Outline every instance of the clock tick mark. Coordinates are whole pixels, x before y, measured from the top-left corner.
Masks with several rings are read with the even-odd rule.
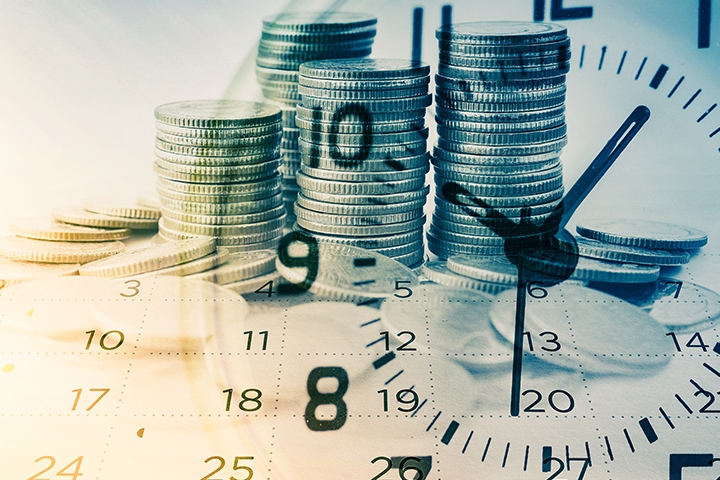
[[[551,446],[543,446],[542,451],[542,470],[545,474],[551,470],[551,466],[552,448]]]
[[[712,105],[697,119],[697,123],[699,123],[703,120],[717,107],[717,103],[716,103]]]
[[[635,453],[635,448],[628,432],[627,429],[623,429],[623,432],[629,447],[631,451],[631,453]]]
[[[583,68],[584,60],[585,53],[586,47],[584,44],[581,48],[580,58],[579,63],[579,68],[581,69]]]
[[[432,427],[435,423],[442,413],[442,411],[439,411],[435,416],[431,422],[426,429],[426,432],[428,432]]]
[[[678,401],[688,412],[688,413],[693,414],[693,412],[692,410],[678,394],[675,394],[675,397]]]
[[[371,320],[360,325],[361,328],[375,323],[380,321],[381,319],[382,318],[378,318]],[[358,304],[359,306],[363,304]]]
[[[604,438],[607,450],[610,460],[610,461],[614,461],[614,457],[611,445],[608,437],[606,436],[604,436]]]
[[[718,128],[709,134],[709,138],[712,138],[719,133],[720,133],[720,127],[718,127]]]
[[[473,435],[474,434],[474,430],[471,430],[470,433],[467,438],[461,452],[463,454],[465,454],[466,451]]]
[[[658,437],[648,418],[642,418],[638,423],[647,439],[650,444],[655,443],[658,439]]]
[[[698,89],[690,98],[685,104],[682,108],[685,109],[687,109],[694,101],[698,96],[701,93],[702,89]]]
[[[598,67],[598,71],[602,70],[603,65],[605,57],[607,50],[607,46],[603,46],[601,49],[601,53],[599,62]]]
[[[373,366],[376,370],[380,368],[391,361],[395,358],[395,352],[391,351],[379,358],[374,361],[373,362]]]
[[[441,439],[441,442],[446,445],[450,445],[449,444],[456,432],[459,426],[459,422],[452,420],[448,426]]]
[[[636,74],[634,80],[638,80],[645,66],[648,59],[648,57],[644,57]]]
[[[490,446],[492,439],[493,438],[489,437],[484,450],[483,454],[481,458],[481,462],[484,462]]]
[[[417,412],[427,403],[427,399],[424,399],[420,404],[413,412],[410,416],[411,418],[416,416]]]
[[[684,76],[681,76],[677,83],[674,86],[669,93],[667,97],[667,98],[671,98],[679,87],[683,82],[685,78]]]
[[[385,382],[384,381],[384,385],[387,385],[395,379],[404,372],[404,369],[402,369],[398,372]]]
[[[669,69],[667,65],[662,64],[658,69],[652,79],[649,85],[652,88],[657,90],[663,80]]]
[[[369,257],[365,258],[355,258],[353,261],[353,265],[356,267],[368,267],[375,266],[376,264],[376,259],[373,257]]]
[[[503,458],[502,464],[502,468],[505,468],[507,461],[508,456],[509,454],[510,446],[510,442],[508,442],[506,446]]]
[[[628,51],[626,49],[623,53],[617,69],[616,73],[618,76],[621,72],[624,65],[625,60],[627,56]]]
[[[529,456],[529,452],[530,446],[526,444],[524,460],[523,465],[523,471],[527,471],[528,460]]]
[[[703,366],[709,370],[711,372],[717,376],[720,377],[720,372],[712,367],[712,366],[706,363],[703,363]]]
[[[659,410],[663,417],[670,427],[671,429],[675,429],[675,427],[671,420],[666,413],[662,407],[660,407]]]

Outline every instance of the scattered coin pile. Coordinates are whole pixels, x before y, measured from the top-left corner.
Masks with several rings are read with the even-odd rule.
[[[181,240],[201,236],[214,237],[217,245],[225,247],[231,251],[246,251],[276,248],[282,235],[285,219],[285,209],[280,188],[282,179],[278,171],[281,161],[279,148],[282,134],[281,113],[277,107],[259,103],[225,100],[175,102],[160,106],[155,110],[157,130],[155,171],[158,175],[157,187],[162,215],[159,225],[159,236],[166,240]]]
[[[429,156],[427,152],[427,130],[424,123],[425,109],[432,101],[428,93],[429,66],[419,62],[383,59],[354,59],[350,60],[327,60],[304,63],[300,68],[300,91],[302,99],[297,108],[297,123],[300,128],[299,144],[302,163],[296,178],[300,189],[295,210],[297,218],[296,229],[310,234],[319,241],[341,243],[376,251],[411,267],[421,263],[424,255],[422,233],[425,220],[423,209],[429,188],[424,181],[429,168]]]
[[[436,116],[438,139],[433,158],[437,199],[428,240],[430,250],[443,260],[454,254],[504,254],[506,240],[510,239],[511,250],[516,251],[536,243],[541,234],[552,230],[559,220],[557,209],[563,193],[560,151],[566,143],[566,127],[564,115],[565,76],[569,69],[569,41],[565,27],[552,24],[512,22],[480,22],[442,26],[436,33],[439,43],[439,64],[436,79]]]
[[[299,188],[294,178],[300,166],[300,155],[298,151],[298,129],[295,122],[295,108],[300,99],[298,88],[298,69],[302,63],[320,59],[365,57],[369,55],[376,32],[377,18],[366,14],[346,12],[290,12],[263,19],[263,29],[256,59],[257,78],[262,87],[264,97],[282,109],[284,130],[281,148],[283,163],[280,170],[283,175],[283,193],[288,213],[287,223],[290,227],[295,221],[293,207]]]

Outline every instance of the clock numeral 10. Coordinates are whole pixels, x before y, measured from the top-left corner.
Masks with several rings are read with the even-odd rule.
[[[249,480],[253,478],[254,473],[251,467],[241,464],[241,463],[255,458],[252,456],[235,456],[232,469],[235,471],[243,471],[247,474],[242,478],[238,478],[233,476],[229,477],[229,480]],[[220,480],[212,477],[219,472],[225,467],[226,462],[224,458],[220,456],[211,456],[204,460],[205,464],[214,461],[218,461],[219,463],[218,467],[200,479],[201,480]]]
[[[250,388],[242,391],[240,395],[242,399],[237,406],[244,412],[253,412],[259,410],[262,406],[260,399],[262,396],[262,392],[258,389]],[[221,393],[225,393],[227,396],[225,411],[230,411],[231,407],[233,393],[233,389],[226,389]]]
[[[57,472],[55,475],[59,477],[71,477],[76,480],[83,475],[80,471],[83,458],[83,456],[79,456]],[[34,475],[28,478],[28,480],[44,480],[40,476],[50,471],[56,465],[56,459],[52,456],[41,456],[34,461],[37,463],[47,460],[51,463],[47,467]],[[70,470],[74,465],[74,470]]]
[[[125,339],[124,335],[121,331],[117,330],[113,330],[106,332],[100,337],[99,342],[100,347],[104,350],[111,351],[116,349],[120,347],[123,343]],[[87,351],[91,347],[96,331],[94,330],[84,332],[89,335],[89,337],[85,348]],[[113,338],[108,339],[109,335]],[[117,339],[115,340],[115,335],[117,335]]]
[[[400,406],[397,407],[399,411],[407,413],[414,411],[418,407],[419,399],[418,395],[413,389],[400,389],[395,396],[397,402],[403,405],[410,405],[407,409]],[[383,411],[388,412],[388,389],[382,389],[376,393],[383,395]],[[409,394],[410,400],[405,399]]]

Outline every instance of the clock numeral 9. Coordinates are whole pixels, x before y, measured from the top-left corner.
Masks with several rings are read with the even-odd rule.
[[[277,293],[288,295],[303,293],[310,289],[314,281],[317,277],[319,268],[319,249],[317,240],[311,236],[300,232],[291,232],[283,237],[278,247],[278,259],[285,267],[302,267],[306,268],[305,279],[299,283],[295,284],[282,284],[278,286]],[[306,256],[302,257],[294,257],[289,254],[289,247],[295,242],[300,242],[307,246],[308,252]]]
[[[229,480],[249,480],[253,478],[254,473],[251,467],[245,465],[241,465],[241,462],[254,459],[254,456],[235,456],[232,469],[235,471],[242,471],[246,472],[246,476],[242,478],[238,478],[233,476],[229,477]],[[226,462],[224,458],[220,456],[211,456],[204,460],[205,464],[216,460],[219,462],[219,466],[214,470],[200,479],[201,480],[220,480],[211,477],[222,470],[225,466]]]

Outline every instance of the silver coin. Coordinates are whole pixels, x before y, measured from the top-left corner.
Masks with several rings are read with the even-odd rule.
[[[421,77],[429,75],[430,71],[429,65],[421,62],[406,60],[384,59],[359,59],[357,60],[325,60],[310,62],[300,67],[300,74],[307,77],[350,80],[382,80]]]
[[[166,162],[184,165],[211,166],[229,166],[255,164],[261,163],[273,159],[278,158],[280,154],[280,147],[276,144],[275,146],[260,153],[256,154],[225,157],[213,157],[186,155],[168,152],[158,149],[155,150],[156,157]]]
[[[491,294],[495,294],[506,289],[507,286],[490,282],[482,281],[454,273],[447,268],[446,262],[440,261],[433,261],[424,263],[421,270],[423,276],[429,280],[438,284],[455,289],[462,289],[475,290]]]
[[[691,282],[681,282],[667,278],[661,278],[658,283],[659,287],[657,292],[652,298],[652,303],[648,308],[650,316],[672,331],[698,331],[709,328],[720,316],[720,295],[709,289]]]
[[[530,233],[524,235],[518,232],[514,232],[510,231],[510,235],[500,236],[494,234],[488,235],[476,235],[456,233],[444,229],[436,223],[432,223],[430,227],[429,233],[438,240],[451,242],[455,244],[460,244],[490,246],[505,246],[509,239],[513,239],[513,247],[517,249],[533,247],[537,245],[539,236],[545,231],[550,231],[551,228],[544,229],[542,226],[535,229]]]
[[[381,123],[414,121],[420,118],[424,118],[426,112],[424,107],[420,108],[400,111],[376,112],[366,112],[359,109],[350,109],[339,111],[328,111],[318,107],[314,108],[310,108],[299,104],[297,107],[297,116],[309,121],[326,122],[341,124],[350,124],[363,125]]]
[[[537,223],[530,222],[526,218],[524,223],[518,224],[506,222],[500,223],[494,223],[490,220],[486,222],[481,219],[467,216],[460,222],[453,221],[436,214],[432,219],[432,224],[438,228],[447,232],[458,234],[474,236],[485,236],[505,238],[536,234],[541,227],[543,231],[548,231],[559,224],[560,219],[559,216],[548,221]],[[436,209],[436,213],[440,210]]]
[[[412,189],[405,192],[395,193],[388,193],[378,196],[374,196],[363,194],[341,194],[320,192],[309,189],[304,190],[302,194],[311,199],[318,201],[337,204],[358,205],[385,205],[408,202],[424,198],[429,194],[429,186],[425,185],[422,188]]]
[[[244,235],[220,235],[214,236],[217,245],[226,247],[235,246],[265,245],[269,241],[279,240],[283,232],[282,227],[275,230],[256,233],[251,233]],[[185,240],[193,238],[206,237],[210,236],[194,232],[188,232],[176,230],[169,228],[165,225],[165,219],[161,219],[158,226],[159,234],[163,237],[169,240]],[[273,247],[264,246],[261,248],[248,248],[241,250],[244,251],[258,249],[267,249]],[[229,250],[234,253],[233,249]]]
[[[542,79],[563,76],[567,74],[570,70],[570,62],[565,62],[549,67],[520,68],[512,69],[508,68],[500,69],[477,68],[449,65],[445,63],[439,63],[437,73],[442,76],[463,79],[467,79],[492,82],[529,80]]]
[[[306,164],[302,164],[300,170],[303,174],[313,178],[342,181],[357,182],[389,182],[420,178],[424,178],[425,174],[429,172],[429,164],[413,169],[389,171],[385,172],[359,172],[353,171],[324,169],[308,167]]]
[[[233,128],[193,128],[167,124],[158,121],[156,124],[156,131],[166,133],[164,134],[186,137],[209,139],[225,139],[240,138],[248,136],[267,135],[283,131],[281,123],[277,122],[261,126],[257,126]]]
[[[582,368],[583,372],[614,375],[621,374],[637,374],[639,369],[662,367],[672,358],[671,346],[661,325],[641,309],[601,292],[580,286],[562,285],[546,288],[547,296],[542,299],[528,297],[525,312],[526,330],[536,334],[546,331],[553,332],[557,337],[558,344],[570,348],[580,356],[566,355],[561,349],[558,353],[541,355],[543,360],[565,367],[575,369]],[[490,316],[493,326],[507,339],[514,339],[515,292],[511,290],[498,295],[498,301],[491,307]]]
[[[435,197],[435,214],[454,222],[460,222],[460,218],[464,217],[470,219],[463,223],[476,222],[478,218],[489,222],[492,218],[501,215],[517,222],[521,219],[537,224],[543,222],[549,217],[558,217],[562,212],[561,201],[562,193],[555,199],[545,202],[530,203],[526,205],[510,206],[490,206],[482,199],[477,198],[465,199],[460,195],[450,201],[438,196]],[[477,204],[488,205],[487,207],[482,207]]]
[[[332,11],[330,12],[286,12],[263,18],[263,30],[279,30],[297,32],[330,33],[374,26],[377,22],[377,17],[363,13]]]
[[[271,197],[254,201],[247,202],[227,203],[202,203],[183,201],[179,201],[166,198],[160,197],[160,202],[162,207],[176,212],[181,212],[198,215],[242,215],[256,213],[276,208],[282,205],[282,195],[279,193]]]
[[[166,133],[159,131],[156,134],[156,138],[166,143],[171,143],[179,145],[202,147],[242,148],[244,147],[262,145],[262,146],[273,145],[282,138],[283,132],[272,133],[265,135],[225,138],[208,138],[180,136]]]
[[[302,233],[311,236],[319,242],[345,244],[376,251],[411,245],[417,242],[422,242],[423,236],[423,229],[419,228],[398,234],[382,236],[360,238],[356,238],[341,236],[319,234],[305,229],[296,224],[294,230]]]
[[[622,263],[577,256],[570,279],[580,280],[586,282],[638,283],[644,283],[653,282],[659,278],[660,270],[659,266],[640,265],[632,263]],[[564,274],[569,266],[562,256],[558,256],[556,250],[550,249],[537,249],[520,252],[520,262],[527,269],[549,274]]]
[[[207,271],[187,276],[187,278],[208,281],[221,285],[247,279],[275,271],[275,260],[277,256],[276,252],[269,250],[258,250],[258,251],[234,253],[230,255],[228,262],[224,264]]]
[[[429,84],[430,80],[430,75],[417,77],[380,80],[361,80],[357,81],[351,80],[345,80],[325,79],[302,76],[298,77],[299,85],[313,88],[324,89],[361,90],[363,91],[421,87]]]
[[[339,214],[333,214],[322,212],[318,212],[306,209],[301,206],[295,205],[295,213],[297,218],[315,224],[358,226],[373,226],[391,224],[410,221],[424,215],[422,208],[412,210],[398,213],[387,213],[379,215],[361,215]]]
[[[245,236],[270,232],[282,227],[285,223],[284,207],[280,207],[283,209],[282,215],[271,219],[253,223],[241,224],[220,224],[222,225],[192,223],[171,218],[167,216],[163,217],[163,227],[167,229],[179,232],[190,233],[205,236]]]
[[[707,244],[707,234],[697,229],[673,224],[635,219],[590,219],[584,221],[576,227],[578,233],[585,237],[614,244],[634,246],[653,249],[680,249],[684,250],[699,248]]]
[[[340,51],[371,47],[374,39],[374,35],[366,38],[356,39],[339,38],[340,41],[327,42],[286,42],[268,39],[261,36],[258,46],[258,55],[267,55],[287,53],[311,53],[331,51]]]
[[[421,258],[424,253],[424,244],[422,236],[421,234],[419,239],[415,241],[401,245],[391,247],[379,248],[369,248],[376,252],[392,258],[397,258],[406,255],[416,256],[419,250]],[[414,263],[408,263],[399,259],[398,261],[406,265],[411,265]],[[356,245],[353,243],[349,243],[347,244]]]
[[[479,207],[491,211],[500,208],[514,207],[530,209],[525,212],[532,212],[532,207],[538,205],[554,202],[562,198],[564,191],[563,187],[543,193],[524,195],[496,196],[482,196],[475,194],[460,186],[465,191],[462,193],[455,193],[451,198],[447,198],[443,191],[444,189],[451,190],[448,186],[456,186],[459,184],[452,182],[438,183],[436,193],[441,198],[457,205],[467,206],[473,208]]]
[[[364,40],[376,36],[376,30],[375,25],[367,25],[369,26],[354,28],[347,28],[334,32],[311,32],[293,31],[289,29],[279,28],[264,28],[261,34],[261,40],[265,42],[278,43],[303,44],[342,43]]]
[[[506,113],[523,112],[535,110],[547,110],[556,108],[564,104],[565,99],[564,95],[553,97],[547,99],[523,102],[511,102],[499,103],[483,102],[463,101],[446,98],[436,93],[435,98],[436,106],[444,109],[458,111],[474,113]]]
[[[499,122],[471,122],[451,120],[436,116],[436,125],[456,130],[479,133],[508,133],[527,132],[546,129],[556,127],[565,123],[565,118],[563,114],[558,116],[539,121],[527,122],[507,122],[503,123]]]
[[[557,175],[553,177],[536,181],[530,181],[523,183],[510,184],[472,183],[465,181],[458,183],[464,190],[477,197],[494,197],[523,196],[540,194],[554,191],[562,187],[562,175]],[[446,184],[450,182],[455,182],[458,177],[465,178],[471,175],[460,174],[439,170],[435,170],[435,182],[438,186]],[[477,177],[482,180],[482,176]]]
[[[177,212],[166,208],[161,208],[163,216],[170,219],[193,224],[220,225],[229,225],[252,224],[262,222],[280,217],[285,213],[285,208],[281,205],[277,207],[259,212],[240,215],[204,215],[181,212]]]
[[[525,175],[534,173],[538,174],[549,169],[559,168],[560,162],[560,158],[554,158],[546,161],[534,163],[522,163],[506,165],[478,165],[449,162],[444,161],[432,156],[431,161],[435,168],[449,172],[486,176],[486,175],[497,176]]]
[[[518,276],[518,267],[513,263],[504,255],[484,256],[460,255],[453,255],[447,259],[447,268],[452,272],[479,280],[511,286],[517,285]]]
[[[424,185],[425,181],[424,177],[414,178],[405,180],[386,182],[364,182],[360,183],[325,180],[310,177],[298,171],[297,182],[300,186],[304,194],[306,194],[306,190],[324,193],[331,193],[343,195],[371,195],[378,196],[387,194],[402,193],[421,189]]]
[[[345,160],[381,160],[400,159],[406,157],[412,157],[424,154],[427,150],[427,141],[423,140],[399,145],[386,145],[365,147],[351,146],[326,145],[310,142],[300,138],[298,148],[301,154],[314,157],[322,157]]]
[[[314,222],[298,217],[296,221],[299,226],[309,231],[329,235],[336,235],[366,237],[371,236],[385,236],[408,232],[422,228],[426,220],[424,216],[405,222],[378,225],[360,226],[332,225]]]
[[[164,141],[156,137],[155,143],[156,149],[161,151],[179,154],[180,155],[206,157],[232,157],[249,156],[265,154],[271,156],[274,152],[282,136],[274,136],[275,142],[260,145],[236,147],[200,147],[188,145],[180,145]]]
[[[415,97],[379,100],[356,101],[339,99],[330,99],[302,96],[302,106],[309,108],[319,108],[335,112],[342,111],[346,111],[351,112],[355,109],[360,109],[364,112],[378,113],[420,109],[428,107],[432,104],[432,95],[428,93],[429,94],[421,95]]]
[[[261,84],[267,84],[273,82],[285,82],[297,85],[299,74],[297,71],[266,68],[260,66],[256,66],[255,69],[257,81]]]
[[[441,240],[437,238],[429,232],[427,234],[428,249],[440,259],[445,260],[451,256],[457,254],[488,255],[502,255],[506,254],[504,246],[479,245],[475,245],[456,243],[446,240]]]
[[[559,161],[555,161],[555,164],[549,168],[541,169],[523,173],[501,174],[503,167],[495,167],[498,174],[493,175],[477,173],[473,172],[473,166],[466,166],[466,170],[460,171],[456,171],[459,169],[444,169],[445,163],[436,164],[436,172],[445,180],[485,184],[513,184],[518,185],[559,177],[562,173],[562,166]]]
[[[385,255],[409,267],[416,268],[415,266],[418,265],[418,266],[423,264],[425,251],[422,245],[416,250],[408,253],[396,255]]]
[[[525,56],[541,56],[550,54],[554,52],[560,52],[569,50],[570,46],[570,38],[558,41],[516,45],[510,44],[482,44],[462,43],[444,40],[439,41],[439,50],[443,52],[482,57]]]
[[[300,102],[301,97],[297,89],[276,88],[275,86],[267,86],[263,85],[261,88],[264,98],[270,100],[285,103],[290,105],[294,105]]]
[[[308,142],[316,143],[322,145],[326,145],[342,147],[365,147],[396,146],[426,140],[429,134],[429,128],[424,128],[420,129],[396,133],[349,134],[331,133],[326,133],[302,129],[300,132],[300,138]]]
[[[472,102],[492,102],[501,103],[524,102],[537,102],[548,101],[565,95],[567,90],[564,84],[561,86],[549,89],[537,90],[526,92],[518,92],[514,91],[506,92],[470,92],[447,89],[439,86],[436,87],[436,94],[441,97],[449,101]]]
[[[156,184],[158,187],[181,193],[196,195],[244,195],[253,194],[267,190],[273,190],[283,179],[277,174],[256,182],[239,183],[219,185],[214,185],[196,184],[176,181],[162,178],[158,178]]]
[[[496,123],[531,122],[544,120],[564,115],[565,108],[564,104],[554,106],[547,108],[541,108],[532,110],[500,111],[482,112],[484,111],[463,111],[445,107],[436,104],[435,108],[436,116],[449,120],[467,122]]]
[[[534,155],[555,152],[559,152],[567,143],[567,137],[562,137],[556,140],[542,143],[524,145],[502,146],[494,146],[455,142],[439,137],[437,143],[438,148],[459,153],[473,154],[487,156],[513,156],[511,157]]]
[[[317,132],[343,134],[371,134],[396,133],[421,130],[425,128],[425,122],[424,115],[408,121],[379,123],[375,121],[363,123],[347,123],[342,121],[328,122],[323,122],[315,120],[309,120],[300,116],[296,116],[296,124],[302,129],[312,132]]]
[[[444,76],[439,74],[434,77],[436,86],[444,89],[465,92],[477,92],[512,93],[529,92],[557,88],[565,85],[566,79],[564,76],[552,77],[544,79],[534,79],[522,81],[485,81],[474,79],[463,79]]]
[[[530,22],[503,21],[505,22],[483,22],[455,23],[443,26],[436,30],[436,38],[441,41],[460,43],[500,45],[533,44],[562,41],[567,38],[567,29],[563,26],[557,24]]]
[[[482,155],[478,154],[454,152],[435,146],[433,152],[433,156],[437,159],[448,162],[476,166],[485,166],[494,167],[524,165],[535,165],[552,160],[559,160],[559,152],[554,150],[548,152],[528,155]]]
[[[444,50],[440,50],[439,55],[439,61],[445,64],[450,65],[463,67],[476,68],[504,70],[509,69],[513,70],[525,67],[530,68],[554,68],[563,63],[569,61],[571,55],[569,50],[557,51],[541,56],[537,55],[527,56],[523,55],[491,56],[479,56],[456,53],[451,53]]]
[[[418,278],[412,271],[397,261],[371,251],[351,246],[326,243],[319,243],[309,251],[309,244],[300,240],[290,243],[287,250],[290,257],[299,257],[311,255],[317,266],[317,275],[309,286],[309,291],[317,295],[340,300],[356,301],[371,298],[379,298],[388,297],[396,293],[396,286],[399,281],[408,286],[418,285]],[[289,281],[296,284],[306,281],[308,269],[304,267],[298,268],[285,266],[279,257],[276,263],[277,270]]]
[[[277,109],[267,104],[232,100],[206,100],[202,101],[185,101],[166,104],[159,106],[155,109],[155,118],[160,122],[168,124],[196,128],[231,128],[266,125],[280,121],[281,115]]]
[[[244,181],[261,180],[277,172],[277,170],[281,163],[281,159],[276,159],[262,164],[237,166],[235,170],[219,170],[223,167],[192,167],[185,169],[181,169],[170,163],[171,169],[163,168],[169,164],[159,159],[157,159],[153,166],[153,170],[160,176],[164,178],[183,182],[198,183],[232,183]]]
[[[408,98],[426,95],[429,88],[425,85],[417,87],[392,88],[381,90],[348,90],[337,88],[333,89],[321,88],[314,88],[300,85],[298,91],[302,98],[310,97],[330,99],[353,100],[358,100],[362,101],[367,100],[393,99]],[[303,104],[307,103],[303,101]]]
[[[349,172],[396,172],[415,169],[423,167],[429,164],[430,155],[426,152],[420,155],[395,159],[380,160],[376,159],[354,160],[350,159],[319,157],[307,155],[303,155],[302,163],[312,168],[319,168],[327,170],[337,170]]]
[[[256,57],[256,65],[261,67],[291,70],[298,70],[303,63],[308,63],[312,60],[321,59],[331,59],[340,57],[350,59],[364,58],[371,54],[372,48],[361,48],[363,49],[351,50],[319,52],[310,58],[303,56],[299,56],[294,59],[286,59],[267,58],[259,56]]]
[[[633,263],[647,265],[654,265],[669,266],[685,264],[689,262],[690,256],[688,252],[680,250],[644,249],[646,248],[612,244],[582,237],[577,237],[576,240],[579,255],[595,258],[625,263]]]

